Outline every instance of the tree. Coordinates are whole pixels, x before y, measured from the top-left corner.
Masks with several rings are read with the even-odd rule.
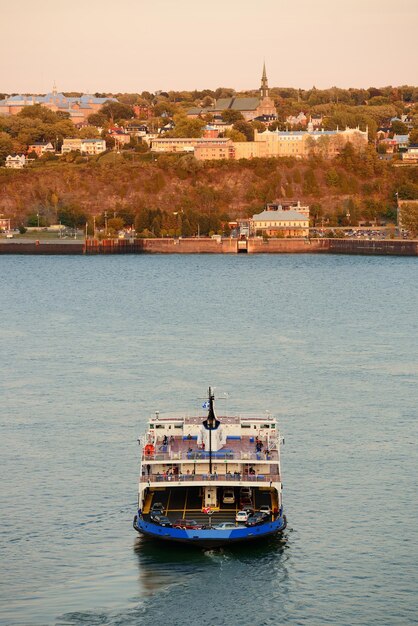
[[[234,123],[233,128],[235,130],[241,133],[246,137],[247,141],[254,141],[254,130],[253,126],[249,123],[243,120]]]
[[[418,144],[418,128],[414,128],[410,133],[409,138],[410,144]]]
[[[185,137],[196,138],[201,137],[203,127],[205,126],[205,122],[200,119],[188,119],[184,114],[179,114],[174,116],[175,128],[167,134],[167,136],[176,137]]]
[[[88,123],[93,126],[103,127],[106,123],[107,122],[107,118],[104,114],[100,113],[94,113],[90,115],[89,115],[87,119]]]
[[[233,142],[246,142],[247,138],[243,133],[239,131],[234,129],[230,129],[225,132],[225,136],[230,138]]]
[[[402,122],[397,120],[394,120],[391,125],[391,129],[394,134],[404,135],[408,134],[408,129],[406,125]]]
[[[127,105],[112,101],[107,101],[102,107],[99,112],[105,116],[109,120],[113,123],[118,122],[122,120],[131,119],[134,115],[132,106]]]
[[[79,133],[79,137],[81,138],[90,139],[99,138],[99,133],[96,127],[92,126],[88,125],[90,126],[85,126],[80,129]]]
[[[119,232],[123,227],[125,223],[123,218],[119,217],[115,217],[110,219],[109,219],[107,223],[108,229],[112,235],[113,234]]]
[[[69,205],[60,207],[58,211],[58,218],[61,223],[67,226],[74,228],[84,226],[87,221],[87,215],[78,205],[74,204],[69,204]]]
[[[13,151],[13,143],[11,138],[10,135],[4,132],[0,132],[0,162],[3,163],[8,155]]]
[[[225,109],[227,110],[222,111],[222,119],[228,124],[233,124],[236,122],[244,120],[244,118],[241,112],[235,110],[229,109]]]
[[[418,234],[418,203],[407,203],[402,205],[400,211],[400,224],[403,229],[408,230],[411,236],[415,238]]]

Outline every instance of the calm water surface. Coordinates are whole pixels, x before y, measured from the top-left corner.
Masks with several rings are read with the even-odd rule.
[[[278,255],[246,257],[197,256],[55,257],[2,257],[0,303],[1,374],[0,623],[10,625],[120,625],[141,624],[200,625],[404,625],[418,623],[417,398],[417,259],[399,258]],[[136,440],[153,410],[197,409],[210,383],[219,395],[230,393],[228,410],[271,411],[278,414],[286,443],[283,449],[285,507],[289,522],[286,541],[204,553],[156,545],[137,538],[131,525],[136,506],[138,454]]]

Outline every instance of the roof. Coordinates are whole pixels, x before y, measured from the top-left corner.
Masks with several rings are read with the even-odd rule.
[[[207,108],[197,107],[193,107],[187,111],[187,114],[190,115],[198,115],[209,112]]]
[[[297,211],[289,210],[284,211],[280,210],[276,210],[270,211],[265,210],[262,213],[253,215],[252,219],[255,221],[276,221],[280,220],[285,221],[308,221],[309,218]]]
[[[61,93],[48,93],[44,95],[30,95],[20,94],[4,99],[0,104],[6,105],[9,104],[17,104],[23,102],[29,102],[42,104],[43,103],[50,103],[50,102],[58,104],[59,106],[66,105],[77,102],[86,107],[84,108],[89,108],[90,103],[103,105],[108,100],[117,102],[117,98],[97,98],[90,94],[84,94],[79,97],[68,97]]]
[[[251,111],[257,109],[260,103],[259,97],[249,97],[243,98],[233,97],[231,98],[224,98],[217,100],[213,109],[215,111],[222,111],[227,109],[239,111]]]
[[[394,135],[393,139],[398,143],[408,143],[409,139],[409,135],[405,135],[395,134]]]

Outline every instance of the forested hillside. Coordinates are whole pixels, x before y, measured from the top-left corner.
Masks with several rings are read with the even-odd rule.
[[[393,165],[380,159],[371,146],[364,155],[356,155],[349,144],[339,157],[331,161],[317,158],[304,161],[292,159],[259,159],[240,161],[199,162],[189,155],[111,154],[105,154],[86,162],[69,162],[55,161],[40,163],[24,170],[0,170],[0,212],[12,218],[14,226],[33,224],[38,213],[41,225],[60,222],[71,226],[84,224],[95,216],[99,225],[106,211],[109,218],[119,218],[118,224],[135,224],[138,232],[149,231],[159,234],[173,234],[194,235],[199,228],[201,233],[220,231],[227,220],[258,213],[268,201],[292,199],[307,202],[311,207],[312,225],[323,220],[330,225],[356,224],[360,220],[394,222],[396,217],[396,193],[400,199],[418,199],[418,168]]]

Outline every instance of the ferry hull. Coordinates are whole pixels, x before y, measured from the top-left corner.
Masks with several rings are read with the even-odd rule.
[[[195,546],[201,548],[210,549],[233,544],[262,540],[280,533],[284,531],[286,527],[286,516],[284,515],[273,522],[269,522],[251,527],[242,526],[231,530],[219,530],[215,529],[195,530],[162,527],[135,516],[133,524],[135,530],[140,533],[150,538]]]

